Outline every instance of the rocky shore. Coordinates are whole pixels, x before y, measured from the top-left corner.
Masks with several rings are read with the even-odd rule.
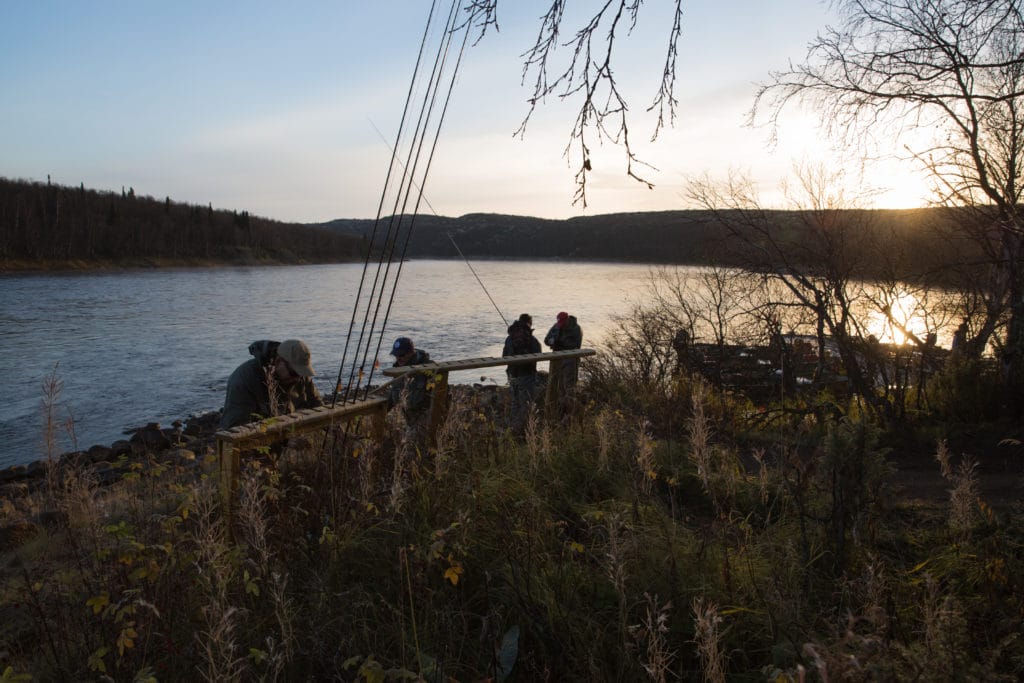
[[[213,411],[175,422],[166,428],[155,422],[127,432],[130,436],[126,439],[118,440],[109,445],[94,445],[86,450],[73,451],[62,454],[53,464],[58,470],[68,467],[82,468],[92,475],[98,484],[105,485],[117,480],[132,469],[134,463],[152,460],[159,462],[194,467],[200,457],[213,451],[214,437],[220,417],[220,411]],[[42,485],[49,463],[44,459],[24,465],[16,465],[0,470],[0,499],[25,493]]]

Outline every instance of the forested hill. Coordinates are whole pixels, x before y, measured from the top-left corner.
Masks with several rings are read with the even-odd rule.
[[[727,265],[740,265],[740,250],[707,210],[672,211],[608,214],[555,220],[496,214],[470,214],[455,218],[428,216],[416,216],[407,258],[460,258],[453,242],[467,258],[558,259],[614,261],[671,264],[704,264],[712,260]],[[854,244],[876,247],[884,243],[886,251],[908,255],[901,266],[910,270],[926,269],[962,256],[946,245],[935,240],[933,229],[938,222],[949,218],[936,209],[847,211],[849,219],[856,213],[863,220],[847,221],[858,226],[845,236]],[[326,223],[322,227],[345,234],[369,237],[373,228],[374,220],[340,219]],[[808,228],[807,215],[797,212],[771,211],[773,223],[781,229],[797,233]],[[870,264],[861,263],[863,275],[872,276]],[[388,219],[382,219],[380,230],[387,230]],[[408,217],[400,225],[408,226]]]
[[[662,263],[698,263],[703,261],[705,244],[712,232],[709,215],[695,211],[670,211],[663,212],[625,213],[578,217],[560,220],[497,214],[470,214],[455,218],[421,215],[416,217],[407,254],[408,258],[460,258],[453,241],[466,257],[483,258],[604,260]],[[321,225],[327,229],[350,235],[368,236],[373,228],[374,220],[340,219]],[[389,219],[383,219],[381,230],[387,230]],[[402,224],[402,231],[409,224],[407,217]]]
[[[118,193],[0,178],[0,269],[102,264],[275,263],[335,262],[356,260],[362,257],[363,239],[299,224],[284,223],[239,212],[148,197],[137,197],[132,189]]]
[[[322,263],[362,260],[375,222],[369,219],[341,219],[319,224],[283,223],[236,211],[137,196],[130,188],[119,193],[0,178],[0,270],[100,264],[175,264]],[[496,214],[470,214],[455,218],[423,215],[416,217],[406,258],[459,258],[459,248],[467,258],[552,259],[678,264],[716,263],[751,267],[750,243],[745,256],[735,236],[728,237],[709,211],[684,210],[583,216],[560,220]],[[882,246],[888,255],[898,253],[910,255],[899,267],[907,272],[933,270],[964,259],[964,246],[934,238],[933,226],[944,219],[939,209],[843,212],[847,219],[831,222],[858,226],[843,228],[842,239],[855,249]],[[770,212],[771,222],[795,252],[801,252],[809,215],[796,212]],[[870,278],[872,267],[870,257],[857,259],[856,272]],[[814,268],[820,252],[806,249],[804,266]],[[757,262],[755,268],[774,268],[782,265]],[[383,218],[378,236],[387,231],[389,220]],[[401,223],[403,235],[411,220],[406,216]],[[800,261],[801,255],[794,252],[786,261]]]

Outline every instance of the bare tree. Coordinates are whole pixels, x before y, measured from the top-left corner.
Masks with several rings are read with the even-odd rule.
[[[1019,0],[838,0],[836,6],[844,20],[841,28],[828,28],[812,42],[805,62],[775,74],[760,90],[751,117],[756,121],[765,111],[770,122],[776,122],[789,104],[797,100],[815,105],[830,133],[865,150],[893,133],[932,178],[940,203],[971,209],[961,214],[961,228],[989,257],[985,277],[991,287],[972,330],[979,335],[991,334],[1004,314],[1007,322],[1000,350],[1005,369],[1006,404],[1016,413],[1024,407],[1024,231],[1020,205],[1021,163],[1024,159],[1024,21]]]
[[[764,208],[748,178],[734,173],[722,184],[706,178],[690,183],[688,197],[712,213],[732,251],[747,272],[760,275],[769,298],[760,304],[765,311],[795,311],[795,319],[808,313],[817,343],[818,372],[824,367],[830,344],[836,350],[852,391],[864,398],[871,413],[885,420],[898,419],[900,407],[886,395],[877,391],[872,369],[882,364],[876,348],[865,343],[863,313],[867,301],[858,277],[872,257],[861,248],[861,239],[872,231],[870,213],[853,211],[839,189],[842,185],[835,176],[821,168],[805,165],[796,167],[797,184],[789,192],[795,211],[772,211]],[[784,321],[773,321],[779,327]]]

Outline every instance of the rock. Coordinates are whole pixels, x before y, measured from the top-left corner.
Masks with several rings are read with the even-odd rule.
[[[132,451],[131,443],[126,440],[117,440],[110,447],[111,452],[109,456],[116,458],[125,455],[130,455]]]
[[[196,437],[204,435],[211,435],[216,432],[219,425],[221,415],[221,411],[214,411],[200,415],[189,417],[187,425],[183,431],[186,436]]]
[[[61,467],[79,467],[90,463],[91,461],[88,456],[87,452],[81,451],[73,451],[64,453],[60,457],[60,463]]]
[[[107,460],[112,457],[112,448],[100,445],[95,445],[88,449],[86,454],[89,462],[94,463],[105,460]]]
[[[140,455],[147,453],[156,453],[167,449],[171,447],[171,441],[161,429],[159,423],[150,423],[145,427],[140,429],[135,432],[130,439],[131,450],[133,454]]]
[[[0,470],[0,485],[22,480],[27,477],[26,471],[26,467],[21,465],[16,465]]]

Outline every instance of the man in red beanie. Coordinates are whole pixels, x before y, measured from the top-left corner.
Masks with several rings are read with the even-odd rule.
[[[555,324],[551,327],[544,340],[545,344],[555,351],[569,350],[582,348],[582,331],[575,317],[563,311],[557,314]],[[578,359],[567,359],[562,362],[558,378],[551,378],[561,383],[562,390],[566,392],[576,385],[578,377]]]

